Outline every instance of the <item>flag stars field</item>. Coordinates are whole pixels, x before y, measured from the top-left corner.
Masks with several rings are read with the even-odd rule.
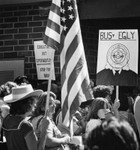
[[[64,8],[60,10],[63,14],[65,13],[65,9]]]
[[[68,10],[71,11],[73,10],[72,6],[68,6]]]
[[[60,14],[61,18],[61,24],[63,27],[64,32],[68,32],[75,20],[76,19],[74,15],[75,15],[75,13],[76,9],[74,8],[76,8],[74,4],[74,2],[73,4],[71,0],[69,0],[65,1],[65,2],[62,0],[61,3],[60,13],[61,12]]]
[[[64,23],[66,20],[66,19],[67,18],[63,17],[61,18]]]
[[[66,24],[64,27],[64,31],[68,30],[67,29]]]
[[[69,19],[72,19],[73,21],[74,17],[71,13],[71,15],[69,15]]]

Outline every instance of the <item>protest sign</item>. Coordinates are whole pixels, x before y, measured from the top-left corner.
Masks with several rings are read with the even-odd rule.
[[[51,79],[51,80],[55,80],[54,65],[54,54],[55,50],[49,47],[42,42],[44,41],[35,41],[34,43],[35,59],[37,71],[37,75],[39,80],[49,80],[50,75],[52,76]]]
[[[98,55],[97,66],[97,70],[96,83],[97,85],[101,84],[106,85],[113,85],[132,86],[136,86],[138,83],[138,30],[134,29],[128,30],[129,29],[123,30],[100,30],[99,33]]]

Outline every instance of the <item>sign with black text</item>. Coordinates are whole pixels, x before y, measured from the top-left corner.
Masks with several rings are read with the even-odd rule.
[[[106,85],[113,85],[132,86],[136,86],[138,82],[138,30],[134,29],[125,29],[123,30],[100,30],[99,33],[98,53],[97,70],[96,83],[97,85],[101,84]]]
[[[55,80],[54,65],[54,54],[55,50],[49,47],[42,42],[44,41],[34,41],[34,46],[35,56],[35,60],[36,64],[37,72],[38,79],[43,80],[48,80],[51,74],[52,77],[50,78],[53,80]]]

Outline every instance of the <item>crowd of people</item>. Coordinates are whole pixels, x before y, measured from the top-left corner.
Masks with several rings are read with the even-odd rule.
[[[57,99],[62,97],[60,95],[61,90],[59,84],[59,90],[56,84],[52,83],[51,91],[47,91],[39,85],[38,87],[34,87],[30,82],[26,76],[19,76],[13,81],[9,81],[4,84],[0,86],[0,142],[0,150],[2,147],[4,142],[8,150],[65,150],[63,149],[72,150],[102,150],[106,149],[111,150],[139,150],[140,136],[140,97],[139,92],[133,96],[129,94],[127,96],[127,102],[128,106],[126,110],[121,110],[121,101],[113,97],[114,87],[109,85],[108,86],[102,85],[92,86],[93,99],[88,100],[81,103],[78,110],[73,115],[71,119],[73,120],[73,135],[69,132],[62,131],[59,123],[59,119],[61,111],[61,99]],[[74,142],[74,137],[81,137],[82,141],[78,142]]]

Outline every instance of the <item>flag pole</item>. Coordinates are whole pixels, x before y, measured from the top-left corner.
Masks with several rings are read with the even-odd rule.
[[[73,135],[73,117],[72,115],[70,122],[70,136],[72,139]]]
[[[46,117],[50,114],[48,114],[49,107],[50,93],[51,86],[52,72],[52,61],[49,63],[51,63],[50,72],[50,74],[48,82],[48,86],[47,89],[48,87],[47,91],[46,104],[45,109],[45,113],[44,117]],[[46,141],[46,137],[45,135],[45,139],[42,145],[42,149],[45,150]]]
[[[45,108],[45,112],[44,117],[46,117],[50,114],[48,114],[49,106],[50,97],[51,83],[52,77],[53,73],[52,75],[53,71],[52,68],[53,70],[53,68],[54,54],[54,52],[52,56],[51,55],[50,68],[50,75],[48,81],[48,85],[47,89],[48,87],[47,92],[46,103]],[[46,140],[47,136],[45,136],[45,139],[42,145],[42,149],[45,150]]]

